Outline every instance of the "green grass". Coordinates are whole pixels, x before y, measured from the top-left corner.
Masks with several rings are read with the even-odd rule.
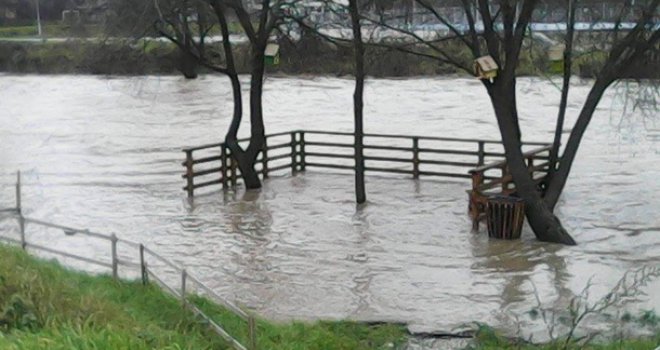
[[[595,341],[586,345],[570,344],[564,349],[564,339],[540,345],[533,345],[503,337],[495,330],[487,326],[481,326],[478,331],[474,343],[467,348],[471,350],[506,350],[510,349],[525,350],[558,350],[562,349],[575,350],[581,349],[588,350],[652,350],[660,345],[660,332],[656,331],[655,336],[643,338],[629,339],[616,339],[608,341]]]
[[[14,26],[0,27],[0,37],[8,37],[12,38],[25,37],[33,37],[38,35],[37,25],[32,25],[30,26]],[[69,33],[69,29],[67,26],[60,24],[52,24],[48,23],[43,25],[42,30],[43,34],[48,37],[56,37],[67,36]]]
[[[83,37],[101,34],[101,28],[97,25],[82,25],[74,27],[57,22],[51,23],[42,23],[42,34],[46,37],[67,37],[71,36],[78,37]],[[0,38],[11,38],[34,37],[38,35],[37,24],[32,25],[14,26],[0,26]]]
[[[80,349],[227,349],[226,343],[181,307],[178,301],[153,285],[143,286],[137,282],[115,281],[107,276],[92,276],[67,270],[56,263],[38,260],[15,248],[0,245],[0,349]],[[378,349],[395,348],[406,341],[406,333],[403,327],[395,325],[372,326],[350,322],[287,323],[280,324],[259,320],[257,324],[259,349]],[[247,330],[246,324],[223,308],[203,298],[194,298],[193,302],[244,343]]]

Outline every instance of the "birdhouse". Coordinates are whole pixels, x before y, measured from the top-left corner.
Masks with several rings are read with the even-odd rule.
[[[280,62],[280,57],[279,48],[280,48],[278,44],[271,43],[267,45],[265,52],[265,58],[266,64],[271,65],[278,65]]]
[[[499,68],[497,64],[494,59],[490,56],[482,56],[484,57],[477,58],[474,62],[475,75],[480,79],[485,79],[489,80],[493,79],[497,76]]]
[[[547,54],[550,65],[550,71],[553,73],[558,74],[563,72],[565,47],[562,43],[557,45],[554,45],[547,50]]]

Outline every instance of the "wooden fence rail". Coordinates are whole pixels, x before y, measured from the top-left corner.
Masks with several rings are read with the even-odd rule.
[[[16,191],[16,208],[1,209],[1,213],[9,213],[17,218],[19,223],[20,239],[0,236],[0,241],[20,246],[25,250],[29,248],[111,269],[113,278],[119,279],[119,266],[139,267],[142,283],[146,285],[150,278],[172,295],[181,299],[182,305],[207,323],[212,330],[237,350],[257,350],[257,334],[256,319],[252,314],[247,312],[220,296],[181,266],[162,256],[140,243],[120,238],[113,234],[109,235],[47,222],[32,218],[24,217],[22,213],[20,171],[17,176]],[[60,230],[67,236],[80,235],[109,242],[110,261],[99,260],[74,254],[31,242],[27,241],[27,224]],[[236,316],[246,322],[248,332],[247,346],[242,343],[229,333],[225,329],[192,303],[187,282],[191,282],[208,297],[212,300],[219,303]],[[170,285],[151,267],[153,262],[157,261],[171,268],[181,276],[181,283],[179,288]],[[138,249],[139,255],[138,263],[120,260],[118,256],[118,247],[119,243]]]
[[[502,161],[504,155],[503,150],[494,150],[501,147],[501,142],[491,140],[397,135],[391,134],[364,134],[365,171],[373,173],[388,173],[410,175],[414,180],[422,176],[453,178],[471,178],[470,169],[489,163]],[[265,145],[257,160],[257,170],[263,178],[284,170],[294,173],[311,168],[322,168],[355,171],[353,133],[310,130],[296,130],[266,135]],[[182,163],[186,170],[182,177],[187,181],[184,189],[189,197],[193,197],[197,189],[216,185],[224,189],[237,185],[240,174],[228,148],[224,143],[217,143],[183,149],[187,159]],[[548,146],[544,143],[529,142],[524,146]],[[238,144],[245,144],[249,139],[241,139]]]
[[[506,161],[500,161],[480,166],[474,169],[470,170],[472,181],[472,188],[468,190],[469,202],[469,213],[473,223],[473,229],[478,231],[479,221],[485,216],[485,208],[488,197],[498,194],[505,195],[515,194],[516,190],[513,182],[513,178],[509,171]],[[540,186],[547,176],[550,167],[549,158],[552,145],[540,147],[524,153],[527,168],[531,176],[536,182]]]

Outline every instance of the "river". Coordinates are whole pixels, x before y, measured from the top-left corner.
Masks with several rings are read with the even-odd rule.
[[[558,215],[580,245],[567,247],[537,243],[528,227],[519,242],[491,242],[484,234],[472,235],[466,211],[468,180],[415,180],[399,177],[367,177],[368,205],[358,210],[354,204],[352,176],[311,171],[293,176],[272,177],[258,193],[213,192],[188,202],[182,189],[181,147],[220,141],[229,123],[232,96],[226,80],[209,75],[190,82],[177,77],[16,76],[0,74],[0,208],[12,205],[14,172],[21,168],[25,185],[23,203],[27,216],[116,235],[145,243],[187,267],[225,297],[243,303],[270,319],[333,319],[406,321],[414,331],[448,331],[469,321],[487,322],[509,330],[517,323],[541,335],[545,327],[527,313],[536,306],[535,289],[543,304],[561,309],[592,280],[592,300],[605,294],[626,271],[645,265],[660,266],[660,136],[658,116],[635,111],[624,114],[620,96],[613,87],[600,106],[587,133],[570,180],[558,208]],[[369,80],[366,90],[365,130],[369,132],[498,139],[497,127],[485,91],[477,80],[454,78],[419,78],[402,80],[387,79]],[[264,103],[268,132],[297,129],[352,130],[352,80],[339,78],[270,77],[266,79]],[[551,82],[537,78],[520,78],[520,117],[526,140],[550,141],[560,93]],[[71,251],[107,257],[108,247],[95,242],[33,227],[29,238]],[[589,89],[589,81],[575,81],[569,103],[569,123],[573,122]],[[630,309],[660,309],[660,281],[646,286],[647,296],[638,298]],[[3,235],[16,235],[16,224],[5,219],[0,225]],[[122,258],[135,260],[134,252],[121,251]]]

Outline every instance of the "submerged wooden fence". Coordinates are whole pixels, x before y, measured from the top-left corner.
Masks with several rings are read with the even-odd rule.
[[[478,222],[485,214],[485,203],[489,195],[516,193],[513,180],[507,169],[501,142],[492,140],[439,137],[411,136],[386,134],[364,134],[365,173],[390,173],[410,176],[415,179],[422,177],[455,178],[472,178],[472,187],[467,191],[469,199],[469,212],[474,228],[478,230]],[[323,168],[351,172],[355,170],[354,155],[354,133],[307,130],[297,130],[266,135],[266,142],[258,158],[256,169],[264,179],[277,172],[282,173],[290,171],[294,173],[311,168]],[[182,164],[186,169],[183,178],[187,181],[184,189],[189,197],[193,197],[197,189],[214,186],[225,189],[236,186],[241,175],[225,143],[219,143],[183,149],[187,158]],[[525,142],[523,148],[529,171],[534,179],[540,182],[547,176],[550,144],[537,142]],[[250,140],[242,139],[240,143],[245,144]]]
[[[491,140],[397,135],[385,134],[364,134],[365,169],[366,173],[388,173],[408,175],[415,179],[422,177],[471,178],[470,169],[503,160],[504,154],[500,142]],[[265,145],[257,160],[256,169],[264,179],[275,173],[306,171],[309,168],[323,168],[348,171],[355,171],[353,133],[306,130],[297,130],[266,135]],[[184,189],[191,198],[197,189],[213,186],[226,189],[237,185],[240,174],[228,148],[224,143],[218,143],[183,149],[187,159],[181,164],[185,167],[185,172],[182,176],[186,182]],[[548,145],[543,143],[531,142],[523,144],[528,148]],[[240,143],[245,144],[250,140],[242,139]]]
[[[33,249],[103,267],[111,270],[113,278],[118,279],[120,266],[139,268],[142,283],[146,285],[151,279],[167,292],[181,300],[182,305],[208,324],[211,329],[237,350],[257,350],[257,335],[256,320],[254,316],[221,297],[183,267],[162,256],[143,244],[118,237],[114,234],[109,235],[98,233],[85,229],[79,229],[47,222],[24,216],[22,211],[21,194],[21,179],[19,171],[17,176],[16,191],[16,208],[0,209],[0,214],[8,214],[12,216],[16,216],[19,224],[20,239],[0,236],[0,240],[12,244],[22,247],[24,250]],[[107,242],[110,258],[104,260],[82,256],[43,245],[28,240],[27,227],[33,225],[60,230],[67,236],[83,236],[101,240]],[[215,321],[195,305],[190,298],[192,289],[201,290],[207,297],[223,306],[237,317],[246,322],[248,338],[244,344],[227,332],[223,326]],[[180,283],[179,288],[169,285],[151,266],[157,266],[157,262],[172,269],[180,275]],[[138,256],[135,262],[120,259],[118,248],[119,244],[134,248]]]

